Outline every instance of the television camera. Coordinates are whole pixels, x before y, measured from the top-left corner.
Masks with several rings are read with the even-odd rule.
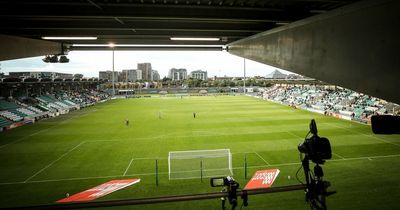
[[[228,192],[228,197],[221,197],[222,206],[222,210],[226,210],[225,203],[227,198],[231,206],[231,210],[234,210],[237,206],[237,192],[239,188],[239,183],[234,180],[232,176],[228,176],[226,177],[222,177],[212,178],[210,179],[210,183],[212,187],[224,187],[222,191],[220,192]],[[248,197],[246,193],[243,193],[241,197],[243,201],[243,206],[247,206],[248,204]]]
[[[326,138],[318,136],[318,132],[315,120],[313,118],[309,124],[310,130],[307,134],[304,141],[298,145],[298,149],[302,157],[301,162],[304,170],[306,182],[303,189],[305,190],[306,196],[306,202],[309,203],[312,210],[326,210],[327,208],[325,198],[336,192],[328,192],[327,189],[330,185],[330,182],[323,180],[323,171],[320,165],[324,164],[326,160],[331,159],[332,155],[331,146],[329,140]],[[243,206],[248,206],[248,191],[239,189],[239,183],[234,180],[232,176],[227,177],[223,177],[211,178],[210,183],[212,187],[223,187],[222,192],[227,192],[228,196],[221,198],[222,204],[222,210],[226,210],[225,203],[228,200],[232,210],[236,208],[238,203],[237,196],[239,192],[243,201]],[[310,160],[316,164],[313,173],[310,172],[309,162]],[[283,189],[281,190],[277,190],[274,192],[284,191]],[[312,133],[311,137],[308,136]]]
[[[323,137],[319,137],[317,127],[314,119],[312,119],[309,126],[310,130],[307,134],[304,142],[298,145],[298,149],[300,153],[304,155],[302,159],[302,166],[304,170],[306,182],[306,190],[305,188],[306,196],[305,201],[309,203],[312,210],[326,210],[327,208],[325,198],[330,195],[337,192],[328,192],[327,189],[330,185],[330,182],[322,180],[324,175],[321,165],[325,164],[325,160],[331,159],[332,155],[330,143],[328,139]],[[309,162],[310,160],[316,164],[314,167],[314,173],[310,172]],[[310,138],[306,138],[311,134],[313,135]]]

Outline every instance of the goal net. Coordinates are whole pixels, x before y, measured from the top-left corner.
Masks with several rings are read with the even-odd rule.
[[[169,179],[189,179],[210,177],[223,176],[233,175],[232,170],[232,157],[231,153],[229,149],[217,149],[215,150],[203,150],[181,151],[173,151],[169,152],[168,161]]]

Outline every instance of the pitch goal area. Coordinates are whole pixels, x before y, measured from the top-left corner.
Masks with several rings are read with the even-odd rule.
[[[173,151],[169,152],[168,161],[169,180],[178,179],[190,179],[210,177],[223,176],[233,175],[232,168],[232,155],[229,149],[216,149],[214,150],[202,150],[180,151]]]

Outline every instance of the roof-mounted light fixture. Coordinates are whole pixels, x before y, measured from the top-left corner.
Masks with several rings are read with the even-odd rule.
[[[97,37],[57,37],[45,36],[43,37],[42,38],[42,39],[47,40],[97,40]]]
[[[170,40],[175,41],[219,41],[220,39],[220,38],[204,37],[170,37]]]

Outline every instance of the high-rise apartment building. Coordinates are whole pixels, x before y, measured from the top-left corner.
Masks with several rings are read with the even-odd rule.
[[[190,78],[202,80],[206,80],[208,79],[207,75],[207,71],[197,70],[196,71],[192,71],[190,74]]]
[[[142,71],[142,80],[147,81],[153,81],[153,75],[152,70],[151,63],[138,63],[137,65],[137,69]]]
[[[169,75],[168,75],[171,80],[186,80],[187,78],[187,70],[182,68],[180,69],[173,68],[169,70]]]
[[[153,76],[153,81],[159,81],[160,79],[160,75],[157,70],[153,70],[152,72]]]
[[[113,72],[109,70],[107,71],[99,71],[99,79],[101,79],[105,80],[105,79],[111,82],[112,80],[112,74]],[[117,82],[118,82],[118,77],[120,72],[114,71],[114,81]]]
[[[135,69],[131,69],[127,70],[123,70],[121,74],[122,81],[124,82],[128,81],[129,82],[135,82],[139,80],[141,80],[141,72],[139,69],[139,71]],[[139,73],[140,75],[138,75]]]

